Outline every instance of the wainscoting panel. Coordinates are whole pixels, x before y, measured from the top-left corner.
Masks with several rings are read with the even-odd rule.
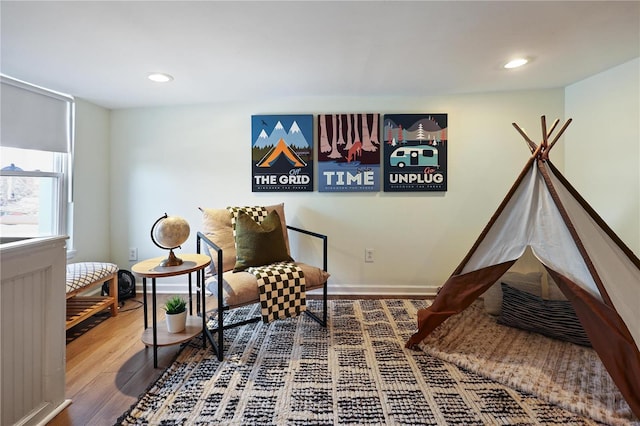
[[[1,375],[1,425],[29,425],[44,424],[49,418],[69,403],[64,399],[65,385],[65,342],[64,335],[65,313],[65,270],[66,264],[65,237],[53,237],[1,245],[2,266],[0,291],[1,317],[1,348],[0,355]]]

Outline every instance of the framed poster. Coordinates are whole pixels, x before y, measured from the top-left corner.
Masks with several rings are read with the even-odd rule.
[[[318,191],[323,192],[368,192],[380,190],[380,165],[379,114],[362,113],[360,114],[324,114],[318,116]]]
[[[252,192],[307,191],[313,191],[313,115],[253,115],[252,120]]]
[[[447,114],[385,114],[383,126],[385,176],[384,174],[384,192],[440,191],[447,191]]]

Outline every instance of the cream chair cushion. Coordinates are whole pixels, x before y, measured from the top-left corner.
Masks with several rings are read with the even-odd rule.
[[[227,271],[223,275],[223,298],[225,306],[239,306],[259,302],[259,291],[256,278],[253,274],[244,271],[240,272]],[[322,288],[324,284],[331,275],[319,268],[299,262],[294,262],[304,271],[306,286],[306,291]],[[213,296],[217,297],[218,290],[217,283],[217,276],[211,276],[206,281],[206,287]]]

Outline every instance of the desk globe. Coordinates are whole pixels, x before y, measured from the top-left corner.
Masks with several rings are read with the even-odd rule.
[[[179,248],[188,238],[190,234],[190,228],[188,223],[184,218],[177,216],[168,216],[166,213],[154,223],[151,229],[151,238],[155,245],[163,249],[170,250],[168,258],[163,260],[159,265],[164,267],[169,266],[177,266],[183,264],[182,260],[175,256],[173,249]]]

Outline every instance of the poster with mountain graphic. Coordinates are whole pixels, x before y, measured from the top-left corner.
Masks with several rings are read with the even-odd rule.
[[[384,114],[383,131],[384,147],[383,152],[385,173],[384,192],[447,191],[447,145],[448,139],[447,114]]]
[[[360,114],[324,114],[318,116],[318,191],[323,192],[371,192],[380,190],[380,167],[379,114],[362,113]]]
[[[313,191],[313,115],[253,115],[252,120],[252,192],[258,192]]]

